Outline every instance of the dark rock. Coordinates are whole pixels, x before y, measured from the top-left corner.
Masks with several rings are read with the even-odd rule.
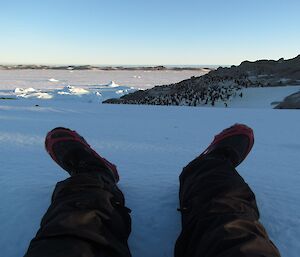
[[[277,109],[300,109],[300,91],[295,93],[294,93],[288,96],[280,103],[274,108]]]

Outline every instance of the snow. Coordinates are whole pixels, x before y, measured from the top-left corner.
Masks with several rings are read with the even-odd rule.
[[[124,92],[124,90],[117,90],[116,93],[119,94],[123,94]]]
[[[45,92],[40,91],[33,88],[16,88],[14,91],[16,97],[29,98],[34,98],[47,99],[51,99],[52,97],[51,95]]]
[[[72,86],[69,86],[65,87],[62,91],[58,91],[57,94],[64,95],[62,94],[71,95],[85,95],[91,93],[87,90],[82,88]]]
[[[17,88],[13,90],[0,90],[0,97],[23,98],[41,99],[64,100],[77,100],[88,102],[96,102],[100,103],[105,100],[109,98],[114,98],[119,97],[125,94],[136,91],[135,87],[120,86],[113,82],[112,82],[107,85],[95,85],[88,87],[67,86],[61,89],[36,89],[31,87],[27,88]]]
[[[120,86],[113,81],[111,81],[108,85],[108,87],[118,87]]]
[[[292,80],[288,78],[282,78],[278,81],[283,83],[287,83]]]
[[[118,90],[131,89],[123,86],[112,88],[105,85],[78,87],[60,87],[45,90],[29,83],[27,87],[8,90],[0,83],[0,95],[17,95],[16,100],[0,100],[0,161],[1,165],[0,180],[0,200],[1,204],[0,221],[0,229],[3,235],[0,240],[1,255],[8,257],[22,256],[37,231],[41,219],[49,205],[55,183],[66,178],[68,174],[53,162],[44,149],[44,138],[47,132],[57,126],[69,127],[78,131],[104,157],[117,164],[120,176],[119,186],[125,194],[127,206],[132,209],[132,231],[129,242],[133,257],[173,257],[174,244],[180,232],[180,215],[177,211],[178,204],[178,176],[184,166],[206,148],[216,133],[237,122],[247,124],[255,130],[255,145],[249,156],[237,169],[255,192],[260,210],[261,219],[271,238],[281,251],[282,256],[297,257],[300,250],[299,238],[300,232],[300,175],[299,168],[300,142],[299,137],[300,125],[299,112],[295,110],[272,110],[270,103],[298,90],[300,87],[245,89],[243,98],[238,97],[233,100],[231,108],[119,105],[109,105],[99,104],[100,98],[115,95]],[[54,97],[46,100],[37,96],[43,93],[47,93]],[[86,101],[95,96],[99,101]],[[19,97],[23,93],[32,97]],[[90,93],[85,94],[82,88]],[[63,92],[72,94],[58,94]]]
[[[242,98],[238,95],[232,99],[232,101],[227,103],[230,108],[272,108],[274,107],[287,96],[299,91],[300,91],[300,86],[285,86],[283,87],[274,87],[252,88],[243,88],[241,92],[243,93]],[[224,103],[218,102],[217,101],[216,106],[219,107],[224,107]]]
[[[59,82],[59,80],[53,78],[49,78],[51,79],[48,79],[48,81],[53,82]]]

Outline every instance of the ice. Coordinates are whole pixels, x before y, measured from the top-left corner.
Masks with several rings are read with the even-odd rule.
[[[117,90],[116,93],[119,94],[124,94],[124,90]]]
[[[19,94],[24,94],[36,92],[37,91],[33,88],[17,88],[13,91],[18,95]]]
[[[58,91],[57,94],[64,95],[80,95],[78,96],[83,95],[89,94],[91,93],[87,90],[82,88],[72,86],[69,86],[65,87],[62,91]]]
[[[59,82],[59,80],[53,78],[49,78],[51,79],[48,79],[48,81],[53,82]]]
[[[40,91],[33,88],[16,88],[14,91],[14,92],[17,97],[28,98],[32,98],[47,99],[51,99],[53,96],[48,93]]]
[[[112,81],[106,86],[111,87],[118,87],[120,86],[113,81]]]
[[[68,85],[61,89],[44,89],[44,90],[32,88],[33,87],[25,88],[17,88],[9,93],[5,90],[0,90],[0,96],[6,96],[21,98],[41,99],[65,100],[72,100],[76,99],[80,101],[91,102],[95,101],[99,103],[109,98],[114,98],[119,97],[125,94],[136,91],[134,87],[120,86],[113,82],[106,85],[95,85],[88,87],[80,87],[72,86]]]
[[[108,71],[100,70],[71,70],[0,70],[0,89],[12,90],[17,87],[24,88],[30,87],[42,89],[62,88],[68,85],[77,86],[81,87],[91,85],[107,85],[113,80],[116,84],[130,86],[128,87],[143,88],[150,88],[156,85],[163,85],[173,83],[195,76],[199,76],[209,72],[204,70],[186,71],[179,71],[181,72],[170,71],[167,73],[164,71],[155,71],[143,72],[145,71],[115,70]],[[59,80],[57,82],[49,81],[49,79]],[[141,76],[141,79],[134,78],[134,76]]]

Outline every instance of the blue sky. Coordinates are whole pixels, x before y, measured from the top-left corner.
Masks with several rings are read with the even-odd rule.
[[[152,0],[147,1],[127,0],[83,0],[79,1],[73,0],[28,0],[24,1],[8,0],[0,0],[0,63],[73,64],[131,64],[162,65],[171,64],[191,65],[238,64],[244,60],[291,58],[300,54],[300,0],[227,0],[201,1]]]

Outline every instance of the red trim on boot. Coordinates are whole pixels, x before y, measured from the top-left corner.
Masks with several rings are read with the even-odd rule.
[[[239,124],[237,123],[230,127],[226,129],[225,129],[220,133],[215,136],[213,141],[207,148],[199,157],[204,155],[210,152],[214,147],[216,145],[224,139],[231,136],[238,135],[246,135],[249,139],[249,143],[248,148],[246,152],[245,157],[248,155],[252,148],[254,143],[254,137],[253,130],[249,127],[243,124]]]
[[[59,163],[53,151],[53,145],[58,142],[69,141],[75,141],[80,143],[86,147],[90,149],[91,153],[97,158],[101,160],[105,165],[112,173],[117,183],[119,181],[119,177],[117,169],[115,165],[99,155],[96,151],[93,150],[83,137],[82,137],[75,131],[65,128],[56,128],[58,129],[54,129],[49,132],[48,133],[45,140],[45,146],[46,150],[54,161],[57,163]],[[59,132],[66,133],[72,137],[64,137],[52,138],[52,134]]]

